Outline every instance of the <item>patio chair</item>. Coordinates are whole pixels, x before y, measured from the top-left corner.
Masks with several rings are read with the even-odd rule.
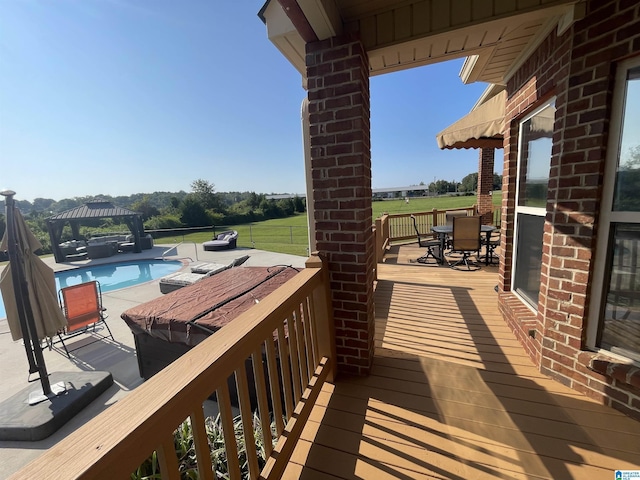
[[[481,248],[481,218],[477,216],[454,217],[453,224],[452,253],[458,253],[462,256],[455,262],[450,264],[450,268],[459,269],[460,265],[464,264],[468,270],[476,270],[480,268],[477,262],[470,262],[469,260],[472,254],[478,255]]]
[[[436,263],[440,263],[440,256],[438,251],[440,247],[440,241],[432,236],[429,238],[422,238],[418,228],[416,219],[414,215],[411,215],[419,246],[427,249],[425,253],[415,261],[426,264],[429,263],[429,258],[433,258]]]
[[[468,215],[466,210],[455,210],[453,211],[445,211],[445,221],[447,226],[453,227],[453,222],[455,218],[460,217],[465,217]],[[445,248],[449,254],[452,245],[452,241],[453,233],[450,235],[448,235],[445,241]]]
[[[454,211],[445,211],[445,217],[446,225],[453,226],[454,217],[455,218],[460,217],[464,217],[468,216],[466,210],[456,210]]]
[[[92,281],[62,288],[58,291],[60,305],[68,323],[67,327],[62,331],[58,332],[59,341],[51,341],[49,344],[50,350],[55,343],[61,343],[68,357],[70,358],[70,352],[96,342],[104,338],[114,338],[106,321],[105,309],[102,304],[102,296],[99,281]],[[65,343],[65,340],[84,333],[92,333],[99,336],[93,342],[83,343],[80,347],[70,350]],[[96,328],[97,324],[103,324],[109,335],[100,334]]]
[[[488,240],[488,242],[485,242],[485,246],[487,249],[487,264],[494,265],[499,262],[499,256],[496,252],[496,250],[500,245],[500,229],[495,229],[497,230],[492,231]]]

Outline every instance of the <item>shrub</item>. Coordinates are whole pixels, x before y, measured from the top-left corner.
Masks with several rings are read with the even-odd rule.
[[[174,432],[174,441],[181,479],[190,480],[199,478],[193,433],[190,419],[186,419]],[[219,414],[215,419],[208,417],[204,421],[210,448],[212,465],[216,478],[225,479],[229,477],[223,431]],[[156,451],[131,474],[131,480],[144,480],[161,479],[160,472]],[[241,417],[235,417],[234,422],[234,432],[238,449],[238,457],[243,478],[249,478],[249,470]],[[265,466],[267,460],[262,438],[262,427],[258,416],[254,413],[253,421],[254,431],[254,437],[260,470]],[[275,438],[274,423],[270,427],[272,431],[272,438]]]
[[[179,228],[183,226],[178,215],[165,214],[165,215],[153,217],[144,223],[144,228],[150,230],[166,229],[175,228]]]

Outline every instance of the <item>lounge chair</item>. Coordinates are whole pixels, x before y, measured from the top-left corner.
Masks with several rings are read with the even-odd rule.
[[[102,298],[100,285],[98,281],[91,281],[59,289],[58,295],[61,308],[67,320],[68,324],[64,331],[58,332],[58,340],[49,342],[50,350],[56,343],[61,343],[68,357],[70,358],[70,351],[76,350],[90,344],[109,337],[114,340],[113,336],[106,321],[105,309],[102,305]],[[67,348],[64,340],[84,333],[95,333],[99,338],[71,350]],[[102,322],[109,335],[99,334],[95,327]]]
[[[233,249],[237,247],[237,242],[238,232],[233,230],[229,230],[220,233],[211,240],[203,243],[203,247],[205,251],[211,251],[229,249]]]
[[[209,263],[198,264],[192,267],[190,272],[176,272],[163,277],[159,280],[159,284],[161,293],[165,294],[181,288],[185,286],[191,285],[203,279],[214,275],[223,271],[243,264],[250,257],[247,255],[237,258],[227,265],[223,264]]]

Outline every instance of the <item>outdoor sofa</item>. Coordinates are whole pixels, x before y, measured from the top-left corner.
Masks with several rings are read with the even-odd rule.
[[[236,248],[237,244],[238,232],[233,230],[229,230],[220,233],[211,240],[203,243],[203,247],[205,251],[211,251],[228,249],[232,249]]]

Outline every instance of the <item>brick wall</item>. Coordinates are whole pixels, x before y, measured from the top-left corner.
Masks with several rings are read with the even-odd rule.
[[[335,323],[338,371],[346,373],[363,375],[368,374],[373,359],[375,330],[374,325],[374,297],[375,239],[372,233],[369,82],[367,57],[359,40],[351,35],[307,44],[306,62],[307,66],[312,183],[317,249],[327,257]]]
[[[515,207],[517,144],[517,128],[519,119],[552,95],[556,96],[556,112],[543,250],[540,292],[537,315],[533,322],[531,316],[514,307],[512,298],[505,294],[500,297],[501,310],[540,370],[569,386],[635,417],[640,419],[640,391],[633,372],[623,378],[612,374],[616,369],[613,361],[599,359],[594,364],[594,354],[584,351],[590,282],[608,131],[616,60],[640,53],[640,3],[630,0],[588,1],[586,16],[559,38],[553,31],[508,83],[508,99],[506,108],[508,125],[505,137],[505,154],[503,209]],[[508,293],[512,250],[507,249],[505,262],[501,266],[502,290]],[[503,228],[510,245],[513,240],[514,220],[512,216],[504,219]],[[602,362],[609,362],[610,367],[602,368]]]
[[[491,148],[480,148],[479,155],[477,195],[478,214],[482,216],[482,223],[486,225],[493,224],[492,207],[492,199],[491,192],[493,188],[494,159],[495,149]]]

